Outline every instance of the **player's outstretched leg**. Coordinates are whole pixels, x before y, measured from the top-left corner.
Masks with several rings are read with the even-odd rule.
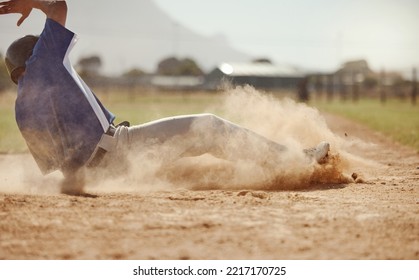
[[[287,151],[286,147],[268,139],[252,131],[212,114],[200,114],[196,115],[179,116],[166,118],[136,126],[127,128],[127,137],[129,145],[132,149],[139,148],[145,148],[148,142],[155,144],[160,144],[180,136],[183,147],[185,147],[184,155],[197,155],[208,153],[227,160],[236,160],[242,158],[254,159],[255,160],[271,157],[280,160],[281,154]],[[308,157],[315,160],[320,163],[327,158],[330,147],[329,143],[323,142],[313,148],[304,150]]]

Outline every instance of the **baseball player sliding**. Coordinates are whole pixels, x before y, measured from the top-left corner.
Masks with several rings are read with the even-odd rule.
[[[31,153],[43,174],[58,170],[63,173],[64,179],[61,188],[62,193],[77,195],[83,195],[85,169],[106,165],[110,162],[119,160],[127,154],[139,149],[146,149],[149,142],[159,145],[175,137],[182,137],[186,153],[196,155],[210,153],[218,157],[232,161],[245,157],[253,158],[270,156],[256,153],[246,155],[229,149],[229,144],[226,140],[227,135],[241,140],[245,146],[258,145],[269,148],[269,154],[279,155],[286,152],[286,147],[230,122],[211,114],[190,115],[167,118],[144,124],[130,127],[126,124],[114,126],[115,116],[103,106],[92,91],[78,75],[72,66],[68,57],[70,51],[76,41],[76,35],[65,27],[67,12],[67,6],[65,1],[20,0],[0,1],[0,15],[16,13],[22,14],[16,25],[21,25],[34,8],[42,11],[47,17],[41,36],[28,35],[13,42],[7,50],[5,61],[11,78],[19,87],[15,107],[17,124]],[[309,158],[321,162],[328,154],[330,144],[323,142],[316,147],[305,151]],[[258,147],[253,147],[253,151],[258,151]]]

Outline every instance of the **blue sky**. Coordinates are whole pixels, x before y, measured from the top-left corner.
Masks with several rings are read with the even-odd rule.
[[[405,71],[415,65],[419,67],[419,1],[415,0],[260,0],[215,0],[207,1],[185,0],[155,0],[160,7],[181,23],[200,33],[208,35],[221,34],[225,35],[234,47],[252,54],[269,57],[278,62],[292,63],[309,68],[333,69],[347,59],[366,58],[374,69],[393,68]]]
[[[155,3],[177,23],[205,36],[223,36],[235,49],[249,54],[253,57],[266,57],[277,63],[285,63],[312,70],[334,71],[345,61],[355,59],[367,59],[373,70],[380,71],[381,69],[402,71],[408,75],[414,65],[419,68],[419,1],[415,0],[206,0],[154,0]],[[117,72],[136,65],[143,69],[148,58],[148,65],[154,65],[159,61],[151,61],[153,46],[139,54],[135,47],[142,45],[132,34],[138,27],[124,28],[136,21],[136,9],[141,9],[141,0],[120,0],[114,3],[101,0],[91,0],[87,2],[75,0],[67,0],[70,10],[68,27],[79,34],[81,39],[73,52],[73,58],[98,52],[105,60],[106,72]],[[39,33],[43,25],[44,17],[36,11],[20,28],[15,27],[18,15],[0,17],[0,52],[4,53],[11,41],[20,36]],[[149,43],[161,44],[162,40],[171,41],[170,35]],[[139,55],[138,61],[133,59]]]

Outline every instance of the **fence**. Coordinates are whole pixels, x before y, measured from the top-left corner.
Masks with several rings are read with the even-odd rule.
[[[312,92],[315,98],[326,98],[328,102],[337,98],[343,101],[351,100],[356,103],[361,97],[378,98],[382,103],[386,103],[388,98],[397,98],[403,100],[410,100],[412,105],[417,105],[418,87],[417,69],[413,67],[410,71],[410,78],[406,79],[401,74],[394,72],[387,72],[383,70],[378,73],[358,71],[338,71],[332,74],[316,74],[308,76],[309,84],[300,84],[307,89],[299,89],[299,98],[303,101],[307,100],[307,96],[302,96],[300,92]]]

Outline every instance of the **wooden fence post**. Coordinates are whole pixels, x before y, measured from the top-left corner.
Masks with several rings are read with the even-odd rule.
[[[411,99],[412,105],[416,105],[417,91],[417,81],[416,72],[416,68],[413,68],[412,73],[412,86]]]
[[[327,90],[327,101],[330,102],[333,100],[334,90],[334,75],[328,75],[326,76],[326,80],[327,86],[326,84]]]
[[[346,100],[347,91],[346,86],[345,84],[343,75],[340,75],[339,78],[339,83],[340,97],[341,101],[345,102]]]
[[[357,75],[355,71],[352,71],[351,77],[352,83],[351,87],[352,93],[352,101],[355,103],[357,103],[359,99],[359,85],[357,79]]]
[[[309,100],[309,90],[308,92],[309,76],[308,78],[307,76],[300,80],[300,81],[298,85],[298,100],[301,102],[308,102]]]
[[[386,74],[384,69],[382,69],[380,73],[379,86],[380,96],[380,100],[382,104],[386,103],[386,88],[385,90],[386,82]]]

